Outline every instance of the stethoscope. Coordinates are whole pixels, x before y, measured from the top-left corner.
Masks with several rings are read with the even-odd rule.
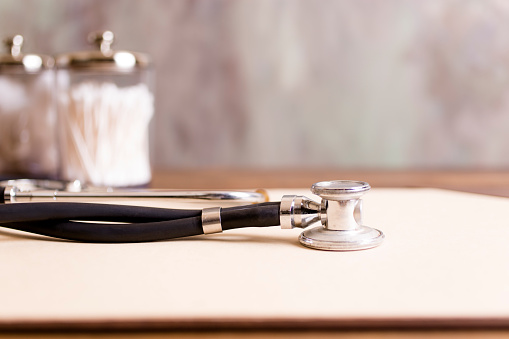
[[[268,196],[263,190],[255,192],[209,191],[116,190],[100,188],[86,187],[77,182],[45,181],[24,179],[0,182],[0,225],[8,228],[63,239],[84,242],[109,243],[148,242],[222,232],[228,230],[249,227],[264,227],[280,225],[282,229],[306,228],[299,236],[300,243],[310,248],[333,251],[344,251],[368,249],[380,245],[385,235],[379,230],[362,225],[362,203],[361,196],[371,189],[367,182],[340,180],[319,182],[312,185],[311,192],[322,198],[320,204],[304,196],[284,195],[280,202],[267,202]],[[120,199],[155,199],[215,201],[219,204],[248,204],[232,207],[209,207],[195,210],[162,208],[79,202],[77,200]],[[320,221],[320,226],[307,228]]]

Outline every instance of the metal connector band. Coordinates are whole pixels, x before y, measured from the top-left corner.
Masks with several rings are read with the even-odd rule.
[[[212,208],[204,208],[202,211],[202,223],[203,233],[206,234],[214,233],[218,233],[222,232],[221,219],[220,213],[222,208],[218,207],[214,207]]]
[[[318,221],[319,219],[320,206],[319,204],[304,196],[288,195],[282,196],[280,207],[280,223],[282,229],[304,228]]]

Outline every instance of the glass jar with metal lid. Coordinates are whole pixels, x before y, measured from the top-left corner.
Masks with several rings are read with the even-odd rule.
[[[122,187],[127,186],[140,186],[148,184],[151,178],[149,155],[149,124],[154,111],[154,100],[151,77],[152,73],[149,58],[144,54],[111,49],[114,38],[112,31],[102,31],[89,34],[89,42],[97,44],[98,50],[77,52],[61,55],[56,58],[57,72],[57,95],[61,140],[60,144],[61,166],[61,178],[67,180],[78,180],[100,186]]]
[[[58,166],[56,143],[56,116],[54,104],[54,59],[50,56],[22,53],[23,36],[17,35],[3,40],[8,52],[0,55],[0,177],[9,177],[55,178]]]

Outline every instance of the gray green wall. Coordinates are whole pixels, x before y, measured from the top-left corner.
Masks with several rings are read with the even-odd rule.
[[[266,168],[317,167],[405,169],[410,168],[488,168],[503,169],[509,167],[509,6],[507,1],[486,0],[482,1],[442,0],[419,1],[333,0],[310,1],[306,0],[143,0],[72,0],[0,0],[0,35],[20,33],[26,37],[25,51],[52,54],[89,48],[86,42],[87,32],[99,29],[112,29],[117,35],[117,48],[146,52],[153,57],[156,67],[156,112],[152,137],[152,155],[154,166],[160,168],[243,167]]]

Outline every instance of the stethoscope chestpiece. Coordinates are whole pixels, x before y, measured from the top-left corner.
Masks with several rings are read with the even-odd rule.
[[[302,232],[299,238],[300,243],[306,246],[314,249],[334,251],[347,251],[360,250],[372,248],[381,244],[384,238],[384,234],[379,230],[363,225],[361,216],[362,204],[360,197],[370,189],[370,185],[366,182],[356,181],[339,180],[335,181],[327,181],[316,183],[311,187],[311,191],[322,198],[319,215],[322,225],[308,229]]]

